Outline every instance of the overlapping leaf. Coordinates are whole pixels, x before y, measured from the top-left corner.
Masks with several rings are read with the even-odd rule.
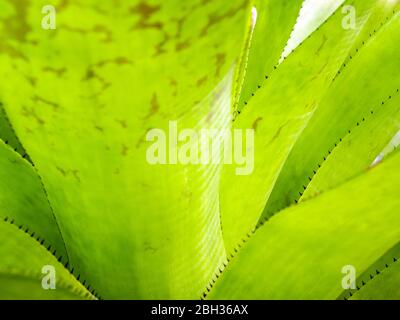
[[[151,0],[109,1],[82,0],[54,2],[57,12],[57,30],[42,30],[41,25],[43,0],[0,0],[0,75],[5,80],[0,87],[0,192],[0,241],[0,286],[0,298],[95,298],[56,260],[55,256],[104,298],[197,298],[201,295],[213,298],[307,298],[377,298],[398,297],[398,291],[390,283],[397,279],[400,232],[398,214],[399,152],[392,153],[399,130],[399,63],[397,45],[400,39],[399,1],[369,0],[336,0],[322,4],[317,14],[307,17],[307,11],[314,1],[256,0],[249,7],[249,1],[197,0],[188,2]],[[169,140],[171,121],[177,120],[178,129],[231,129],[232,104],[236,117],[232,129],[255,129],[255,147],[254,172],[248,176],[237,176],[236,166],[171,164],[151,165],[146,157],[149,144],[145,138],[150,129],[159,128],[167,132],[168,161],[181,145]],[[43,290],[40,285],[42,265],[55,265],[58,277],[58,290]],[[356,290],[343,291],[341,267],[353,265],[359,275]],[[344,28],[342,8],[354,8],[357,18],[355,28]]]
[[[277,64],[285,46],[289,38],[299,12],[302,0],[256,0],[254,3],[248,37],[248,41],[244,50],[241,63],[238,67],[240,72],[236,84],[235,109],[240,112],[258,86],[265,80],[265,75],[269,74]]]
[[[398,243],[400,236],[398,208],[400,204],[398,192],[400,177],[400,153],[397,153],[367,173],[334,190],[327,192],[311,201],[306,201],[299,205],[289,208],[272,218],[256,231],[224,271],[212,289],[209,298],[230,299],[244,299],[248,297],[255,299],[335,299],[342,293],[343,266],[352,265],[359,275],[371,266],[388,250]]]
[[[95,297],[83,286],[76,280],[74,276],[59,263],[55,257],[42,246],[28,233],[26,233],[15,225],[8,222],[0,221],[0,299],[94,299]],[[54,276],[54,289],[47,286],[50,279],[45,276]]]
[[[48,200],[40,178],[30,163],[21,157],[18,153],[14,151],[0,139],[0,218],[12,222],[17,226],[24,230],[29,229],[31,233],[34,232],[36,237],[47,246],[51,246],[56,253],[56,257],[61,257],[65,263],[68,259],[68,254],[58,224]]]
[[[362,41],[363,45],[349,54],[353,56],[345,67],[341,68],[333,83],[319,104],[309,123],[291,151],[277,181],[263,213],[264,218],[268,218],[281,209],[296,202],[325,159],[330,158],[330,154],[343,139],[352,139],[351,131],[359,125],[363,126],[368,123],[365,129],[355,130],[364,134],[357,144],[361,145],[361,140],[365,149],[369,149],[369,157],[362,156],[357,153],[358,146],[352,146],[352,151],[347,155],[349,158],[342,174],[337,172],[344,182],[348,176],[358,172],[350,157],[360,157],[364,164],[363,168],[367,167],[379,152],[379,147],[383,147],[397,131],[395,122],[391,127],[380,128],[382,134],[370,136],[370,128],[379,124],[382,117],[388,119],[396,114],[398,107],[396,103],[389,103],[388,108],[384,108],[385,102],[397,96],[400,83],[400,79],[397,71],[399,67],[398,50],[393,39],[399,39],[399,15],[391,8],[386,12],[387,16],[381,16],[382,27],[375,19],[370,21],[370,26],[367,19],[366,26],[377,28],[375,32]],[[381,10],[382,2],[378,1],[368,15],[375,17],[372,13]],[[375,156],[373,149],[369,148],[369,139],[375,146]],[[380,116],[380,108],[386,113]],[[375,118],[374,111],[379,113]]]
[[[1,76],[11,80],[1,86],[1,99],[18,136],[41,175],[68,249],[70,263],[106,298],[184,298],[197,297],[225,255],[219,224],[218,195],[213,166],[188,168],[180,165],[151,166],[146,160],[146,135],[150,128],[168,129],[168,121],[177,119],[179,127],[191,127],[203,122],[207,125],[226,126],[229,115],[231,86],[230,70],[239,54],[247,11],[247,1],[160,1],[91,1],[57,2],[57,30],[42,30],[40,24],[42,18],[41,9],[47,1],[3,1],[1,3],[2,37],[3,44],[0,57]],[[14,20],[10,30],[9,20]]]
[[[221,200],[221,211],[224,230],[224,237],[227,243],[227,248],[231,251],[238,241],[255,227],[266,204],[289,154],[320,102],[353,45],[365,23],[366,19],[359,19],[355,29],[342,29],[342,15],[336,12],[294,52],[286,59],[251,100],[249,104],[235,122],[234,127],[242,129],[253,128],[255,132],[254,161],[254,171],[251,175],[238,177],[232,167],[228,167],[223,174]],[[376,4],[376,1],[355,1],[345,2],[355,6],[360,17],[368,16]],[[285,201],[292,200],[284,198]]]

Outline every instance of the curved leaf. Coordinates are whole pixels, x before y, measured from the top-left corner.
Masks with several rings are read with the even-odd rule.
[[[294,50],[308,37],[316,30],[338,9],[340,5],[344,3],[344,0],[332,0],[328,1],[312,0],[304,0],[302,6],[300,13],[298,17],[297,22],[294,28],[290,38],[282,54],[281,60],[286,57]]]
[[[265,80],[265,76],[269,74],[278,63],[280,57],[293,29],[303,0],[255,0],[253,8],[253,20],[250,26],[250,37],[247,50],[244,54],[242,63],[240,66],[241,76],[237,80],[237,97],[236,95],[237,110],[240,112],[244,106],[244,102],[248,101],[257,87]]]
[[[42,246],[26,233],[22,230],[18,230],[17,226],[0,221],[0,240],[1,244],[0,249],[0,299],[94,299],[93,295],[75,279],[73,275],[67,270]],[[42,281],[44,277],[49,274],[48,267],[54,268],[55,283],[55,289],[44,289],[42,285]],[[46,283],[48,279],[44,279]]]
[[[246,0],[222,1],[152,1],[138,0],[115,3],[109,1],[83,0],[66,3],[57,2],[57,30],[41,30],[39,25],[42,0],[28,2],[2,1],[3,25],[14,17],[19,30],[6,30],[7,37],[0,55],[0,75],[10,80],[1,87],[1,95],[10,120],[41,175],[67,246],[71,263],[81,275],[97,288],[104,298],[186,298],[197,297],[225,255],[219,220],[218,201],[218,166],[150,165],[146,158],[148,143],[145,138],[150,129],[159,128],[168,132],[169,120],[178,120],[178,128],[228,127],[230,114],[231,70],[239,54],[238,44],[243,38],[245,16],[248,12]],[[4,46],[11,47],[20,58],[13,55]],[[26,79],[27,74],[38,80],[33,83]]]
[[[255,228],[281,170],[293,146],[308,123],[318,105],[348,53],[363,26],[365,21],[360,19],[356,29],[345,30],[341,27],[342,16],[338,13],[330,17],[327,22],[286,59],[265,83],[234,123],[234,129],[244,129],[253,128],[255,132],[254,153],[254,170],[252,174],[247,176],[237,176],[234,166],[227,166],[224,170],[221,185],[221,211],[225,241],[229,252],[241,237]],[[363,1],[358,0],[349,2],[355,5],[360,15],[367,15],[371,8],[375,5],[375,1]]]
[[[398,295],[397,290],[392,286],[389,280],[390,278],[392,280],[396,278],[397,268],[398,257],[400,256],[400,246],[398,242],[394,246],[387,251],[365,270],[360,273],[355,272],[354,286],[344,290],[338,298],[339,300],[354,299],[381,299],[384,297],[387,299],[395,299]],[[382,289],[384,285],[386,288]]]
[[[389,100],[385,101],[384,105],[380,105],[377,109],[359,121],[351,131],[342,140],[326,159],[309,184],[300,200],[313,196],[338,185],[361,173],[372,165],[378,163],[373,161],[380,152],[391,140],[394,135],[400,130],[400,96],[396,93]]]
[[[400,280],[400,270],[399,263],[394,263],[391,266],[380,271],[380,274],[378,275],[349,298],[355,300],[396,300],[400,299],[400,294],[398,284]]]
[[[321,100],[306,127],[294,145],[283,167],[277,180],[273,191],[263,212],[263,218],[267,218],[284,208],[299,200],[308,184],[324,161],[347,134],[371,116],[372,126],[376,118],[370,113],[378,109],[389,97],[395,95],[400,85],[400,78],[397,71],[399,67],[398,52],[395,43],[400,38],[399,28],[400,20],[398,14],[394,15],[390,11],[388,21],[385,16],[380,18],[384,25],[374,33],[368,41],[364,41],[364,45],[358,49],[357,53],[335,79],[329,89]],[[358,19],[368,24],[368,18]],[[370,141],[379,137],[369,136]],[[369,10],[367,16],[372,14],[373,10]],[[349,166],[348,171],[351,176],[352,171]],[[379,0],[376,5],[381,6]],[[377,23],[374,19],[372,23]],[[389,134],[394,132],[389,130]]]
[[[332,191],[327,192],[320,196],[287,209],[271,219],[258,229],[228,265],[227,269],[223,271],[208,297],[212,299],[334,299],[342,292],[343,266],[352,265],[360,274],[374,263],[380,256],[400,241],[400,228],[398,210],[400,203],[398,192],[400,181],[400,154],[398,152],[387,160],[367,173]]]
[[[25,150],[18,139],[11,125],[3,107],[1,103],[0,104],[0,139],[4,141],[5,143],[10,145],[11,147],[23,157],[30,161],[29,155],[27,155]]]
[[[43,240],[46,246],[51,245],[52,248],[56,250],[57,256],[62,258],[64,262],[68,261],[68,254],[56,220],[51,207],[49,203],[40,178],[30,163],[15,152],[8,146],[4,142],[0,140],[0,218],[5,219],[24,229],[29,228],[31,232],[35,232],[36,236]]]

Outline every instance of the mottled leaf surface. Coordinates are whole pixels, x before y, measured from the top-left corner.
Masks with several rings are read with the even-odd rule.
[[[106,298],[196,298],[225,256],[219,220],[217,175],[215,166],[151,165],[146,161],[146,135],[150,128],[168,129],[168,120],[179,120],[179,127],[225,127],[229,124],[232,69],[239,54],[248,8],[246,0],[224,1],[59,1],[54,4],[57,9],[57,30],[43,30],[40,23],[43,16],[40,11],[47,1],[1,1],[0,3],[2,44],[0,51],[1,77],[10,79],[1,86],[1,100],[18,136],[40,173],[67,247],[71,265]]]

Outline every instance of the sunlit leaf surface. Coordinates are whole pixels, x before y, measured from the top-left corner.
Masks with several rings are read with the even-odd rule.
[[[400,294],[393,284],[397,279],[400,233],[398,211],[399,168],[400,96],[399,60],[400,26],[399,0],[187,0],[55,0],[50,7],[46,0],[0,0],[0,255],[0,299],[232,299],[396,299]],[[215,162],[198,163],[174,161],[188,154],[206,158],[207,152],[182,139],[175,143],[173,130],[178,137],[184,129],[209,130],[217,143],[233,132],[255,134],[233,142],[233,153],[241,151],[246,163],[226,163],[225,152],[217,152]],[[165,165],[149,161],[152,128],[165,133]],[[57,290],[42,289],[43,266],[54,266],[57,276]],[[342,288],[342,267],[351,264],[357,271],[356,289]]]

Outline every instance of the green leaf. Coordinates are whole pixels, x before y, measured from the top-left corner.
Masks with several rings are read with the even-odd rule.
[[[400,111],[398,107],[400,102],[400,96],[397,92],[397,88],[395,95],[386,101],[377,108],[361,119],[342,140],[326,159],[309,184],[300,200],[306,199],[310,197],[332,188],[346,181],[368,169],[372,165],[374,165],[383,158],[379,154],[391,140],[394,135],[400,130]]]
[[[227,250],[231,251],[239,239],[256,227],[258,221],[282,169],[291,150],[318,106],[324,92],[328,89],[364,24],[365,20],[359,20],[355,29],[346,30],[341,27],[342,16],[337,12],[284,61],[265,83],[234,123],[234,128],[241,129],[253,128],[255,132],[254,159],[254,170],[252,174],[247,176],[237,176],[234,166],[225,167],[221,184],[221,211],[224,234]],[[375,4],[375,1],[347,1],[355,6],[359,15],[367,14]]]
[[[249,24],[249,39],[239,67],[240,74],[236,82],[236,100],[238,110],[241,111],[245,104],[251,97],[257,86],[262,84],[266,77],[273,69],[277,65],[294,25],[299,12],[300,7],[303,1],[299,0],[256,0],[254,3],[252,20]]]
[[[371,126],[375,125],[376,117],[370,113],[379,109],[382,104],[397,93],[400,83],[400,78],[397,71],[400,61],[396,58],[398,53],[395,43],[400,38],[398,14],[394,15],[391,9],[388,14],[389,20],[385,16],[381,17],[382,25],[367,39],[363,39],[363,45],[350,53],[351,59],[341,67],[333,82],[321,100],[303,132],[294,145],[279,175],[273,191],[263,212],[263,218],[269,217],[282,209],[299,200],[310,181],[330,154],[341,142],[358,124],[364,126],[364,121],[370,118]],[[382,143],[387,143],[390,135],[394,135],[394,126],[383,135],[363,137],[383,147]],[[360,10],[356,10],[362,21],[370,28],[368,16],[376,17],[371,13],[379,11],[382,2],[378,1],[372,10],[367,11],[366,16],[362,19]],[[348,173],[342,172],[343,176],[342,181],[369,165],[357,169],[355,163],[353,169],[349,165],[342,169]],[[370,23],[375,27],[378,22],[374,18]],[[357,153],[356,146],[349,156]],[[377,154],[374,154],[370,164]],[[368,157],[362,160],[368,162]]]
[[[35,232],[35,237],[43,240],[46,246],[51,245],[52,249],[56,249],[57,257],[62,257],[63,261],[68,261],[68,256],[64,242],[56,219],[50,206],[42,183],[37,173],[29,162],[21,157],[18,153],[14,151],[0,139],[0,218],[14,223],[15,225],[24,229],[29,228],[31,232]]]
[[[19,153],[20,155],[30,161],[29,155],[27,155],[25,150],[19,141],[11,125],[2,105],[0,103],[0,139],[11,146],[14,150],[14,151]]]
[[[354,55],[357,55],[358,51],[367,42],[374,40],[375,33],[388,22],[397,11],[398,13],[400,2],[399,4],[399,0],[393,0],[388,1],[377,1],[375,6],[373,8],[367,15],[363,16],[358,15],[357,11],[355,11],[356,17],[358,19],[363,19],[367,21],[361,31],[359,36],[356,40],[350,53],[342,67],[343,69],[351,61]],[[348,10],[344,12],[348,14]]]
[[[30,234],[18,229],[17,225],[0,221],[0,240],[1,244],[0,249],[0,299],[94,299],[93,295],[75,279],[75,277],[58,262],[55,257],[36,241]],[[55,272],[55,289],[44,289],[42,286],[42,281],[45,276],[49,274],[48,267],[53,267]],[[47,283],[46,279],[43,280]]]
[[[47,0],[0,0],[0,75],[3,80],[0,91],[0,299],[191,299],[195,298],[238,299],[356,299],[397,297],[397,264],[400,257],[399,178],[400,153],[394,150],[399,143],[399,63],[397,46],[400,40],[399,0],[215,0],[133,0],[129,1],[53,0],[57,15],[55,29],[46,30],[41,25]],[[255,145],[243,142],[252,174],[239,177],[237,164],[222,166],[223,153],[218,150],[217,163],[195,164],[176,163],[174,155],[187,157],[182,148],[198,148],[197,142],[173,136],[185,128],[197,130],[213,129],[213,138],[222,143],[222,131],[255,129]],[[165,151],[167,164],[152,164],[149,156],[154,144],[148,132],[166,133]],[[57,290],[43,290],[44,266],[55,266]],[[344,265],[356,268],[356,289],[343,289]],[[343,25],[352,8],[356,16],[355,28]],[[203,150],[192,150],[190,156],[204,156]]]
[[[212,165],[202,166],[167,165],[151,166],[146,159],[146,151],[150,144],[145,136],[152,127],[168,130],[168,121],[177,119],[179,128],[228,128],[230,120],[232,70],[239,53],[245,27],[243,22],[248,13],[247,0],[224,1],[129,1],[116,5],[109,1],[73,1],[63,6],[57,2],[57,30],[40,29],[41,7],[48,2],[36,0],[19,2],[1,1],[3,27],[13,18],[16,26],[8,31],[0,56],[0,75],[10,80],[1,86],[1,98],[11,122],[42,178],[68,249],[70,264],[106,298],[197,298],[213,273],[226,256],[220,228],[218,204],[218,188],[219,168]],[[33,84],[26,76],[35,78]]]
[[[399,263],[394,263],[388,267],[381,270],[379,275],[367,283],[362,288],[352,295],[350,299],[357,300],[396,300],[400,299],[400,293],[398,284],[400,280],[400,270]]]
[[[334,299],[342,293],[343,266],[352,265],[359,275],[378,260],[382,255],[399,242],[400,234],[398,209],[400,202],[398,191],[400,180],[400,153],[397,153],[368,172],[332,191],[327,192],[314,199],[289,208],[272,218],[261,227],[254,234],[231,261],[220,276],[208,297],[212,299],[244,299],[250,297],[254,299]]]
[[[364,271],[359,273],[356,272],[354,282],[354,288],[345,289],[337,299],[341,300],[352,299],[395,299],[398,297],[397,286],[392,284],[396,284],[396,277],[398,266],[398,258],[400,255],[400,246],[397,242],[393,247],[388,250]]]

